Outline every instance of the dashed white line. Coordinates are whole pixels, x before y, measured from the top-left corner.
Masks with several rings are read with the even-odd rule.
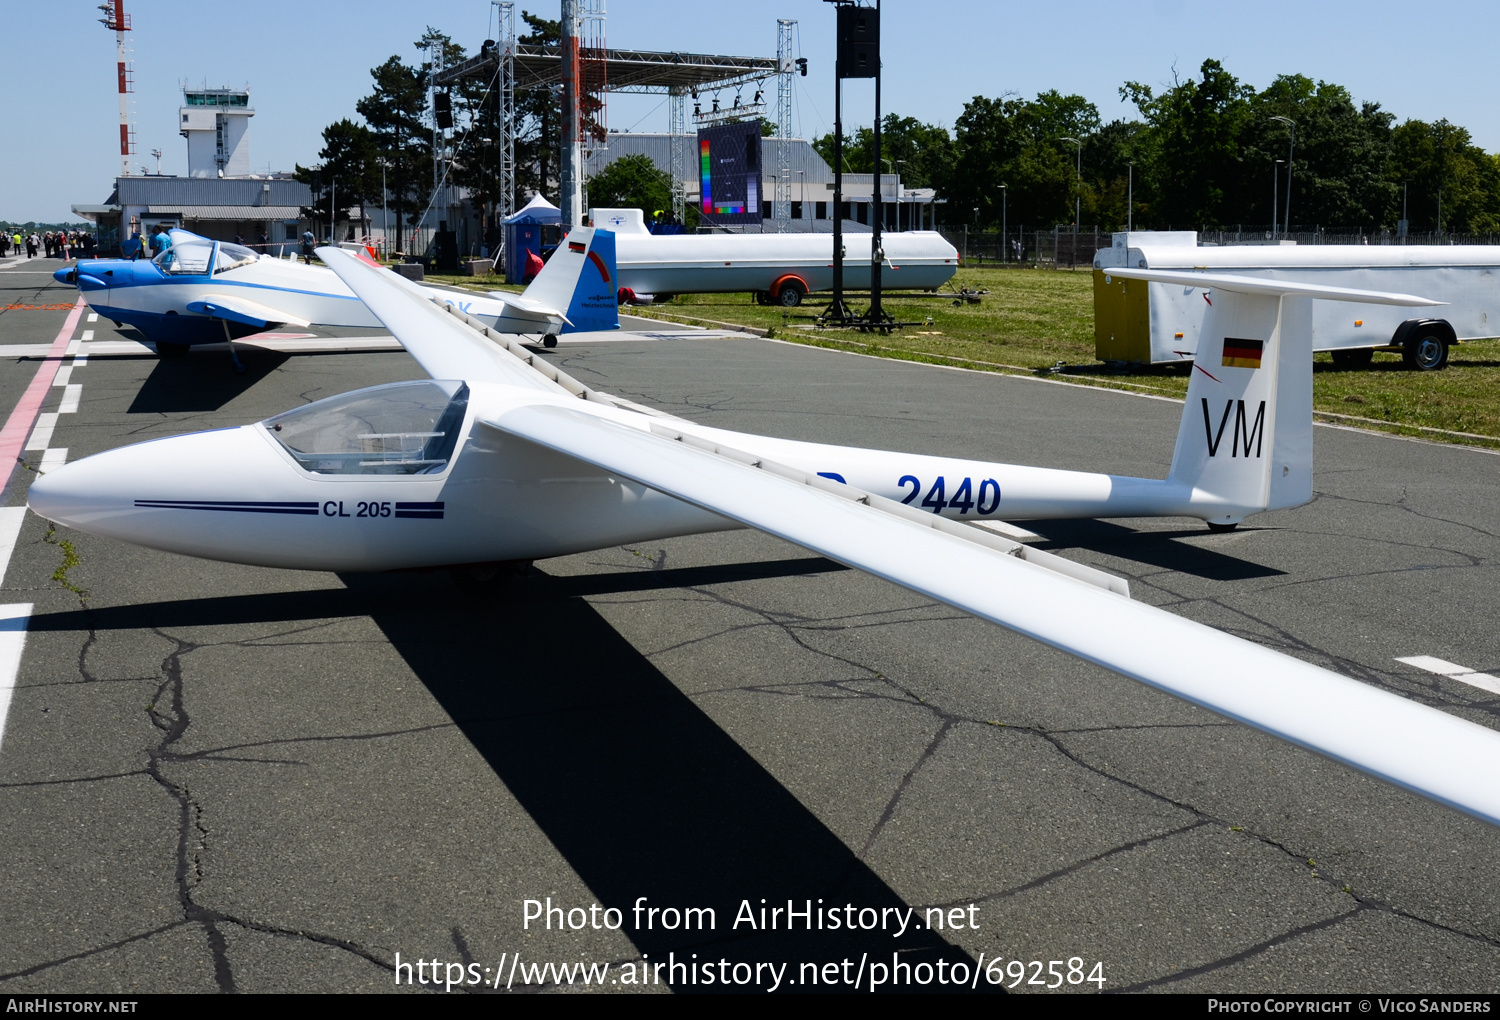
[[[19,669],[25,642],[27,621],[33,607],[31,603],[0,605],[0,741],[3,741],[4,725]],[[0,581],[4,576],[27,512],[25,507],[0,508]]]
[[[70,384],[65,387],[64,395],[58,409],[58,414],[76,413],[80,404],[82,385],[78,384]]]
[[[72,365],[67,365],[58,369],[52,384],[55,388],[68,385],[71,373],[73,369]]]
[[[971,521],[975,525],[998,533],[1015,541],[1023,541],[1041,538],[1038,534],[1004,521],[995,520]]]
[[[44,451],[38,470],[38,474],[44,474],[65,464],[69,448],[50,448]]]
[[[93,323],[97,322],[98,318],[97,313],[89,313],[86,321],[89,323]]]
[[[59,417],[58,412],[44,412],[37,415],[37,421],[30,438],[24,448],[27,451],[42,451],[46,450],[51,440],[52,434]]]
[[[1413,666],[1419,669],[1465,683],[1488,692],[1500,694],[1500,678],[1431,656],[1412,656],[1408,657],[1397,657],[1397,661]]]
[[[80,340],[87,342],[93,340],[95,334],[93,330],[85,330]]]

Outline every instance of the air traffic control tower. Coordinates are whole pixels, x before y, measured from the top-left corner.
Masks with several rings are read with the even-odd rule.
[[[249,106],[249,90],[219,89],[185,89],[179,120],[180,132],[188,141],[188,176],[193,178],[239,177],[251,174],[247,137],[248,123],[255,111]]]

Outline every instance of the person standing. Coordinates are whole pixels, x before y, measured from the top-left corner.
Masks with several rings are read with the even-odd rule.
[[[37,254],[38,246],[38,237],[34,232],[27,237],[26,242],[27,255],[28,259],[35,258]]]
[[[171,237],[164,225],[152,239],[152,246],[155,250],[154,254],[158,255],[170,248],[172,244]]]
[[[310,265],[312,261],[312,257],[316,246],[316,238],[311,229],[304,231],[301,240],[301,252],[305,263]]]

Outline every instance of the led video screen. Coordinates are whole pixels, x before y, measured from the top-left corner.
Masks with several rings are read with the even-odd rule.
[[[761,122],[757,120],[699,129],[698,144],[702,216],[707,222],[715,224],[759,224],[763,216],[761,196]]]

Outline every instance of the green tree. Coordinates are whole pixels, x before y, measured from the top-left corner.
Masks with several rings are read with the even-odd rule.
[[[1281,75],[1251,100],[1252,117],[1243,128],[1240,145],[1243,171],[1238,220],[1263,223],[1272,198],[1271,171],[1276,159],[1286,160],[1293,129],[1274,117],[1290,118],[1295,130],[1295,150],[1291,176],[1292,224],[1368,230],[1391,224],[1397,196],[1388,174],[1392,116],[1370,102],[1357,108],[1346,89],[1299,75]],[[1278,218],[1286,214],[1286,167],[1279,167]]]
[[[650,158],[642,154],[631,154],[616,159],[588,181],[588,200],[591,208],[641,208],[648,219],[654,218],[659,211],[671,211],[671,176],[658,168]]]
[[[374,92],[356,103],[356,109],[374,133],[379,162],[385,165],[387,191],[399,224],[415,225],[429,198],[431,186],[431,153],[430,134],[423,120],[427,107],[426,77],[422,69],[405,64],[397,54],[370,72],[375,83]]]
[[[319,171],[296,165],[295,177],[307,184],[316,184],[314,205],[308,210],[314,217],[331,226],[335,223],[335,199],[339,210],[355,205],[360,205],[360,220],[364,220],[364,207],[367,202],[378,201],[380,196],[380,155],[375,133],[366,127],[345,118],[323,129],[324,146],[318,154],[323,163]]]
[[[562,124],[561,87],[538,86],[516,92],[517,142],[516,149],[517,207],[521,204],[521,193],[528,192],[542,195],[555,202],[560,199],[560,169],[557,161]],[[529,34],[518,36],[517,42],[524,45],[559,47],[561,40],[561,21],[544,19],[523,10],[522,17],[531,30]]]
[[[953,156],[946,171],[933,180],[947,201],[950,223],[976,222],[985,227],[999,226],[1005,205],[1010,225],[1071,223],[1074,197],[1078,190],[1073,144],[1061,141],[1068,136],[1084,139],[1099,126],[1097,110],[1083,98],[1048,91],[1033,100],[975,97],[967,104],[955,125]]]
[[[1468,131],[1443,119],[1431,124],[1410,119],[1393,129],[1388,177],[1396,191],[1395,201],[1399,210],[1401,181],[1409,181],[1409,215],[1413,230],[1467,233],[1491,232],[1500,229],[1500,169],[1495,158],[1472,144]]]
[[[1157,221],[1184,228],[1235,222],[1243,216],[1241,136],[1254,115],[1251,100],[1255,91],[1228,73],[1217,60],[1206,59],[1200,68],[1202,80],[1185,80],[1156,96],[1148,86],[1129,81],[1120,89],[1122,97],[1133,101],[1142,114],[1149,129],[1149,145],[1145,146],[1148,194]]]

